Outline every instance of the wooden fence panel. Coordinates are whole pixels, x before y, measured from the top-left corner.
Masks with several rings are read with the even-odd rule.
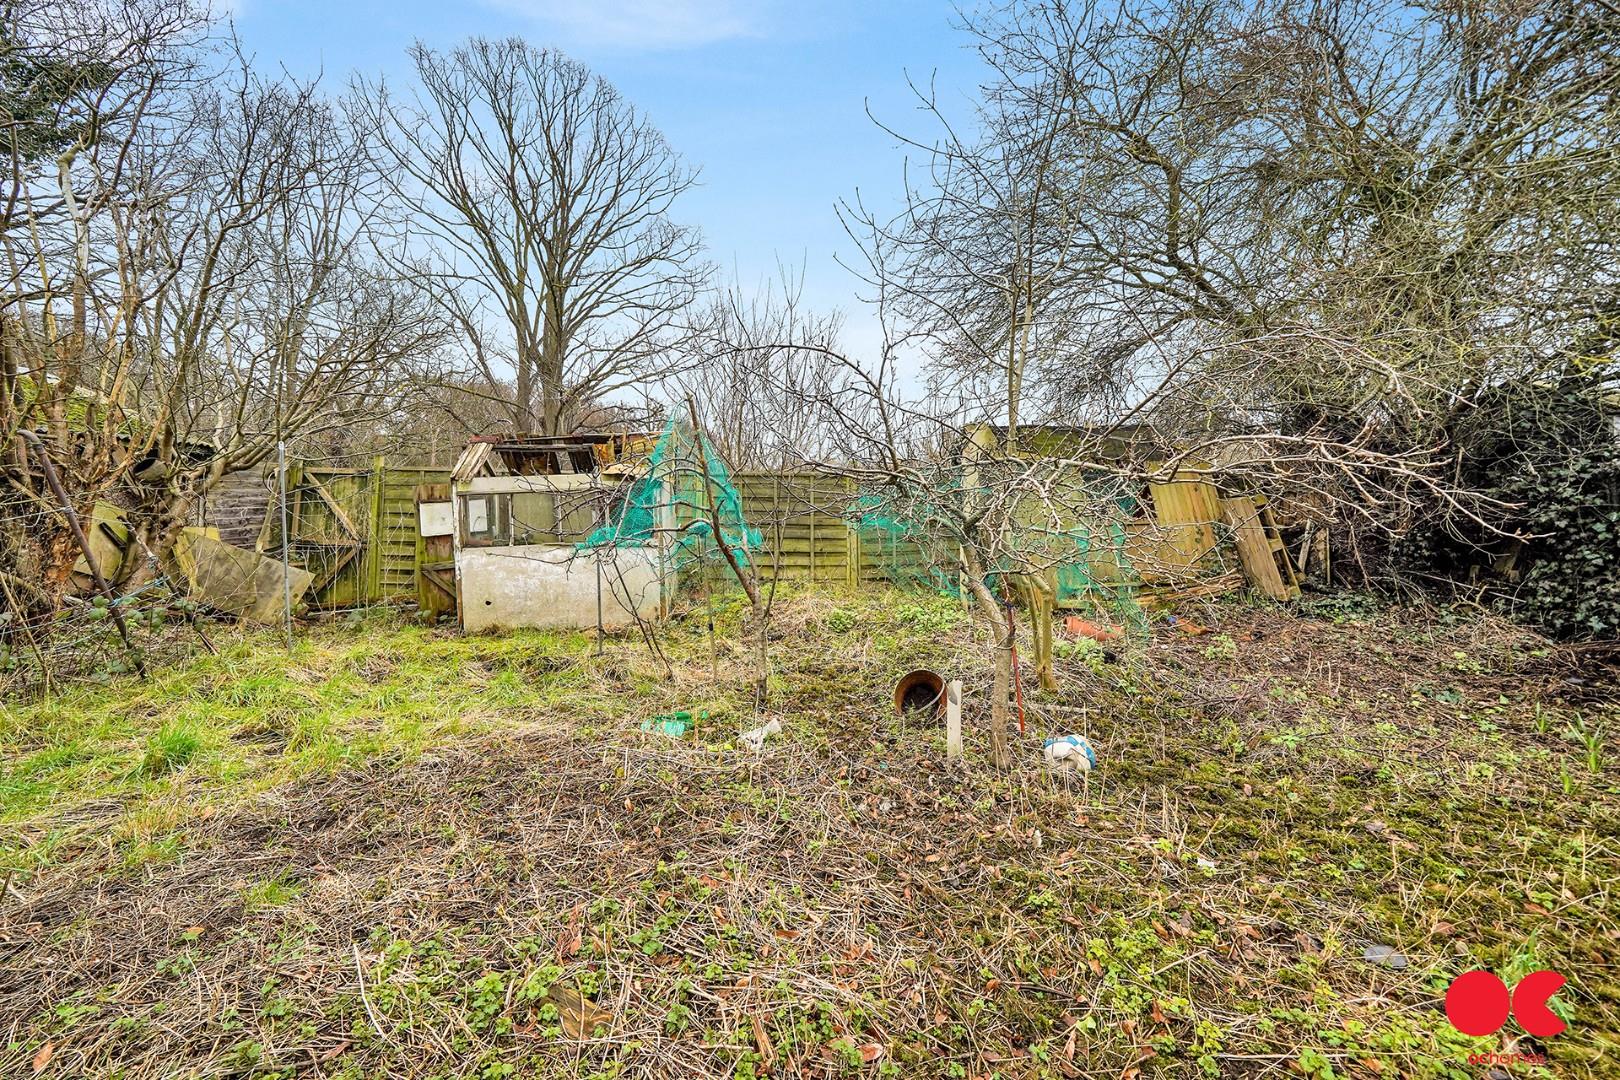
[[[308,596],[311,606],[327,610],[414,599],[418,591],[417,553],[419,541],[415,497],[419,484],[448,483],[449,467],[392,465],[379,456],[369,469],[340,468],[295,462],[288,468],[288,514],[291,560],[316,575]],[[260,545],[267,554],[277,555],[280,548],[279,509],[272,491]]]
[[[752,471],[735,473],[731,480],[742,499],[744,515],[749,525],[762,533],[763,545],[755,560],[766,577],[774,573],[785,579],[853,585],[863,582],[910,581],[926,574],[927,561],[915,543],[876,531],[863,532],[855,527],[847,515],[858,490],[851,479],[814,474]]]
[[[422,598],[422,561],[448,562],[445,553],[425,550],[419,530],[416,502],[425,485],[448,485],[449,467],[393,464],[379,457],[369,469],[346,469],[298,463],[289,468],[289,516],[294,560],[317,576],[310,603],[326,609]],[[731,475],[748,525],[761,533],[762,547],[754,559],[763,575],[820,583],[854,585],[865,582],[907,583],[932,579],[931,561],[916,543],[878,530],[859,531],[846,516],[857,491],[851,480],[815,474],[743,471]],[[1153,518],[1124,522],[1124,554],[1150,583],[1199,576],[1218,540],[1212,526],[1226,510],[1212,484],[1179,477],[1170,483],[1152,486]],[[1086,558],[1092,578],[1104,582],[1122,577],[1112,542],[1102,544]],[[674,516],[683,523],[703,514],[707,499],[700,482],[682,491]],[[265,524],[267,554],[279,550],[273,492]]]
[[[752,472],[735,474],[732,480],[742,499],[744,515],[749,525],[762,533],[763,547],[755,559],[763,574],[817,582],[852,584],[856,581],[852,559],[852,532],[842,515],[852,497],[852,485],[843,479],[815,475]]]
[[[384,602],[414,598],[419,592],[417,561],[419,522],[416,506],[418,487],[425,484],[448,485],[449,469],[440,467],[384,464],[380,471],[377,538],[374,547],[373,589],[376,600]]]

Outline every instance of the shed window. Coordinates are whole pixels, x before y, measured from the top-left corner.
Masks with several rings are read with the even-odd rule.
[[[467,505],[468,524],[467,529],[470,534],[482,534],[487,535],[489,531],[489,498],[469,498]]]
[[[523,491],[464,496],[461,500],[462,543],[471,547],[569,544],[583,541],[599,523],[597,499],[579,494],[545,491]]]
[[[488,546],[505,544],[508,530],[505,500],[509,497],[499,494],[468,496],[461,501],[463,543],[468,546]]]

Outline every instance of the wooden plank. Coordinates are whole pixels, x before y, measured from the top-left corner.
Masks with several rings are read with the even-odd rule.
[[[282,619],[285,590],[289,590],[295,604],[312,581],[309,572],[296,567],[284,568],[280,562],[209,537],[201,529],[185,528],[176,540],[175,559],[189,584],[189,595],[221,610],[230,612],[250,621],[273,624]]]
[[[452,536],[422,537],[419,528],[412,526],[415,534],[415,566],[417,603],[421,611],[434,615],[448,614],[456,610],[457,594],[454,572]],[[428,482],[417,486],[414,493],[415,502],[443,502],[451,499],[449,482]]]
[[[306,488],[314,493],[326,506],[334,519],[345,532],[358,543],[362,535],[349,516],[327,488],[312,474],[313,470],[305,470],[304,484],[300,484],[300,490]]]
[[[372,506],[370,521],[370,534],[367,539],[367,564],[365,568],[365,580],[366,584],[364,602],[375,603],[382,600],[382,563],[383,555],[380,545],[383,532],[383,503],[385,479],[383,454],[374,456],[372,471],[370,475]]]
[[[1300,595],[1299,578],[1291,557],[1284,543],[1267,499],[1257,496],[1255,500],[1260,512],[1260,522],[1267,535],[1274,563],[1277,567],[1289,593],[1289,599],[1298,599]]]
[[[311,593],[318,594],[335,580],[342,571],[357,559],[362,549],[357,545],[344,548],[336,554],[332,563],[320,571],[314,578],[310,586]]]
[[[1248,579],[1265,595],[1274,600],[1285,601],[1297,597],[1299,588],[1284,579],[1261,517],[1261,507],[1253,497],[1222,498],[1223,516],[1232,529],[1241,564]]]

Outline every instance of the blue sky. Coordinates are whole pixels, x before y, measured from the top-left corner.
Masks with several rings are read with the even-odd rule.
[[[408,78],[405,49],[415,38],[443,47],[471,35],[519,35],[535,43],[558,46],[604,75],[651,115],[680,153],[702,169],[702,187],[688,196],[679,216],[703,229],[715,262],[749,286],[775,277],[778,260],[804,270],[804,300],[821,309],[837,307],[850,319],[845,345],[863,352],[876,342],[876,328],[857,303],[858,282],[835,262],[835,253],[851,251],[833,208],[838,199],[860,191],[872,206],[897,206],[903,154],[866,116],[866,107],[908,133],[928,131],[906,87],[906,73],[923,83],[935,76],[943,99],[964,106],[977,82],[977,62],[958,29],[955,5],[939,0],[827,0],[474,0],[470,2],[235,0],[235,22],[246,47],[265,71],[282,66],[300,77],[320,73],[335,92],[354,70]]]

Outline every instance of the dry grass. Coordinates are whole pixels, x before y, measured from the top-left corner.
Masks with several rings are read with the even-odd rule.
[[[1601,1076],[1620,1036],[1614,959],[1620,794],[1606,748],[1593,771],[1573,727],[1596,732],[1614,713],[1590,700],[1597,675],[1569,684],[1567,659],[1500,623],[1387,613],[1345,624],[1230,606],[1198,614],[1217,631],[1194,638],[1163,627],[1112,664],[1086,649],[1063,659],[1063,692],[1032,697],[1019,760],[1032,766],[1043,734],[1083,729],[1097,742],[1103,765],[1084,788],[1058,788],[1033,766],[1008,776],[942,767],[939,733],[887,713],[888,679],[920,661],[982,679],[970,632],[946,602],[812,594],[787,597],[777,624],[776,710],[787,730],[757,757],[733,748],[734,731],[751,723],[735,604],[723,610],[719,683],[710,682],[703,618],[670,628],[678,678],[663,681],[635,641],[519,643],[371,630],[345,648],[305,657],[291,683],[314,693],[337,677],[419,680],[422,648],[471,688],[463,698],[432,691],[460,716],[440,740],[362,755],[238,793],[204,755],[165,774],[161,785],[60,804],[16,820],[38,840],[43,816],[79,822],[16,878],[0,912],[0,1076],[191,1077],[1120,1076],[1144,1075],[1477,1076],[1470,1050],[1547,1052],[1549,1076]],[[1469,1040],[1447,1025],[1438,998],[1453,975],[1479,965],[1513,976],[1543,965],[1565,973],[1570,1031],[1537,1044],[1515,1033]],[[636,720],[675,703],[703,703],[715,718],[685,743],[637,731]],[[1410,961],[1397,971],[1361,959],[1370,943],[1395,945]]]

